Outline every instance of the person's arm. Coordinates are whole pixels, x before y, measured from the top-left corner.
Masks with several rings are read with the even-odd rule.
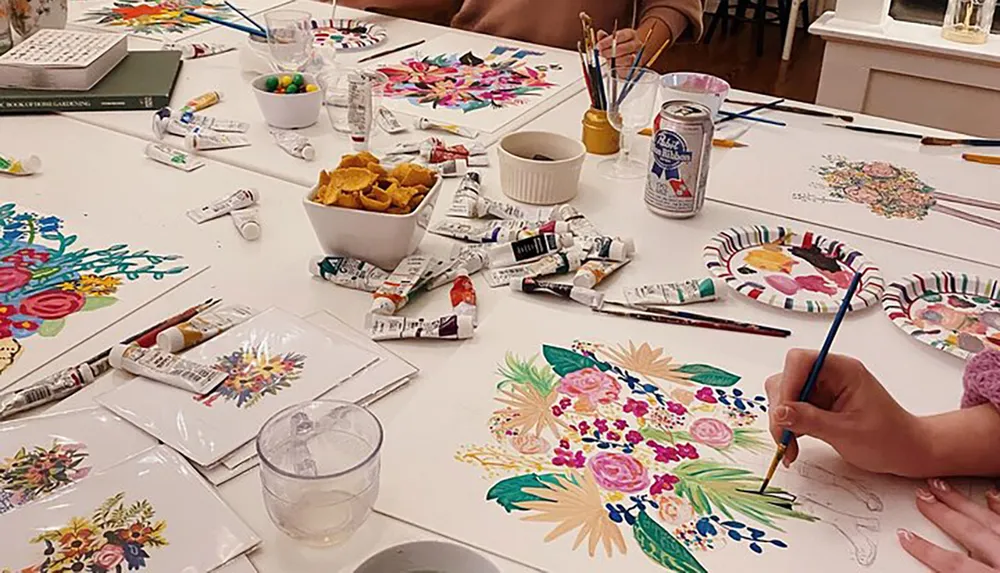
[[[697,41],[701,36],[703,27],[702,22],[703,7],[701,0],[646,0],[639,3],[639,37],[644,38],[648,29],[654,29],[653,35],[662,34],[657,42],[651,37],[647,51],[654,52],[667,38],[672,44],[685,40]],[[662,28],[667,30],[661,33]]]
[[[394,10],[398,9],[417,10],[433,10],[440,9],[444,7],[450,7],[452,3],[450,0],[339,0],[339,4],[345,6],[358,9],[383,9]]]
[[[924,440],[927,445],[926,477],[939,476],[974,476],[993,477],[1000,476],[1000,411],[991,404],[983,404],[978,406],[920,418],[918,422]]]

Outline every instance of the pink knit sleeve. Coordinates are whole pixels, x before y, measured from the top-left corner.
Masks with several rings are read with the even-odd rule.
[[[1000,408],[1000,351],[989,350],[978,353],[967,362],[963,378],[964,392],[961,404],[962,408],[967,408],[983,404],[990,403]]]

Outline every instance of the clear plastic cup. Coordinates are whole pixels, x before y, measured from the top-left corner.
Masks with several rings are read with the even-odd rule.
[[[324,547],[344,542],[363,524],[370,514],[379,491],[380,453],[384,433],[379,420],[368,410],[348,402],[333,400],[317,400],[286,408],[269,419],[258,433],[256,448],[261,464],[260,473],[264,503],[270,517],[277,528],[290,537],[310,545]]]

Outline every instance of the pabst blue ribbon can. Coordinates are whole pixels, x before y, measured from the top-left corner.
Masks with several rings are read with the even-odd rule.
[[[650,210],[662,216],[674,218],[689,218],[697,214],[704,205],[714,129],[711,112],[706,106],[690,101],[669,101],[664,103],[654,121],[645,194],[645,203]]]

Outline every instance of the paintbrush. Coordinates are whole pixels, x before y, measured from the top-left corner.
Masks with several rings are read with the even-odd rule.
[[[592,82],[592,76],[584,54],[583,42],[578,41],[577,46],[584,78],[588,93],[591,103],[591,107],[595,109],[599,109]]]
[[[741,119],[758,120],[763,118],[756,118],[750,117],[750,114],[763,110],[768,109],[785,101],[785,98],[780,98],[767,103],[760,104],[740,112],[730,112],[720,110],[720,114],[725,117],[715,122],[717,124],[736,119]]]
[[[618,21],[616,18],[613,29],[611,44],[611,52],[609,72],[609,81],[610,87],[609,89],[611,101],[617,102],[618,93],[617,82],[617,50],[618,42],[617,38],[618,26]]]
[[[631,306],[624,302],[604,300],[603,304],[630,310],[679,318],[728,325],[761,334],[783,337],[791,336],[791,331],[769,326],[737,321],[724,318],[664,308],[655,305],[643,306]]]
[[[645,66],[651,67],[655,64],[663,52],[668,46],[670,42],[669,36],[661,45],[660,47],[647,62]]]
[[[740,119],[753,122],[761,123],[783,127],[787,125],[785,122],[756,116],[743,116],[737,113],[720,110],[718,114],[724,117],[714,123],[718,124],[735,119]]]
[[[909,138],[920,139],[924,137],[922,134],[911,133],[873,127],[856,125],[848,125],[829,123],[825,123],[822,125],[833,127],[846,129],[852,131],[875,134],[896,136]]]
[[[415,47],[426,42],[425,38],[416,41],[383,51],[357,60],[357,63],[363,63]]]
[[[223,0],[225,5],[231,9],[255,27],[262,32],[266,34],[267,30],[262,27],[255,21],[247,15],[239,8],[227,0]]]
[[[602,305],[591,307],[593,312],[653,322],[736,332],[776,337],[783,337],[788,335],[770,331],[764,331],[757,328],[750,328],[724,323],[686,318],[664,314],[659,312],[641,311],[629,308],[631,310],[609,308]]]
[[[979,147],[989,147],[1000,146],[1000,139],[964,138],[947,138],[926,136],[921,139],[921,145],[936,146],[946,146],[963,145]]]
[[[990,165],[1000,165],[1000,156],[984,155],[968,153],[963,153],[962,158],[966,161]]]
[[[245,26],[210,16],[201,14],[190,10],[184,10],[183,14],[234,29],[250,34],[257,37],[266,38],[267,34],[257,29]]]
[[[631,90],[633,79],[638,68],[647,43],[655,27],[655,23],[648,31],[644,40],[634,57],[632,63],[624,81],[624,86],[621,94],[615,102],[616,109],[619,106]]]
[[[726,148],[741,148],[748,147],[748,144],[736,140],[730,139],[714,138],[712,142],[713,147]],[[653,129],[648,127],[641,129],[637,134],[643,136],[652,136]]]
[[[849,123],[854,121],[854,117],[850,115],[840,114],[806,108],[798,106],[785,104],[779,104],[769,108],[778,111],[815,117],[838,119]],[[757,105],[759,102],[732,99],[727,98],[725,102],[741,105]]]
[[[861,282],[861,272],[855,274],[835,316],[822,347],[815,360],[811,370],[799,395],[799,401],[804,402],[808,400],[815,386],[824,363],[841,324],[850,306],[851,301]],[[758,493],[763,494],[774,475],[778,465],[795,435],[789,430],[785,429],[782,433],[779,445]]]

